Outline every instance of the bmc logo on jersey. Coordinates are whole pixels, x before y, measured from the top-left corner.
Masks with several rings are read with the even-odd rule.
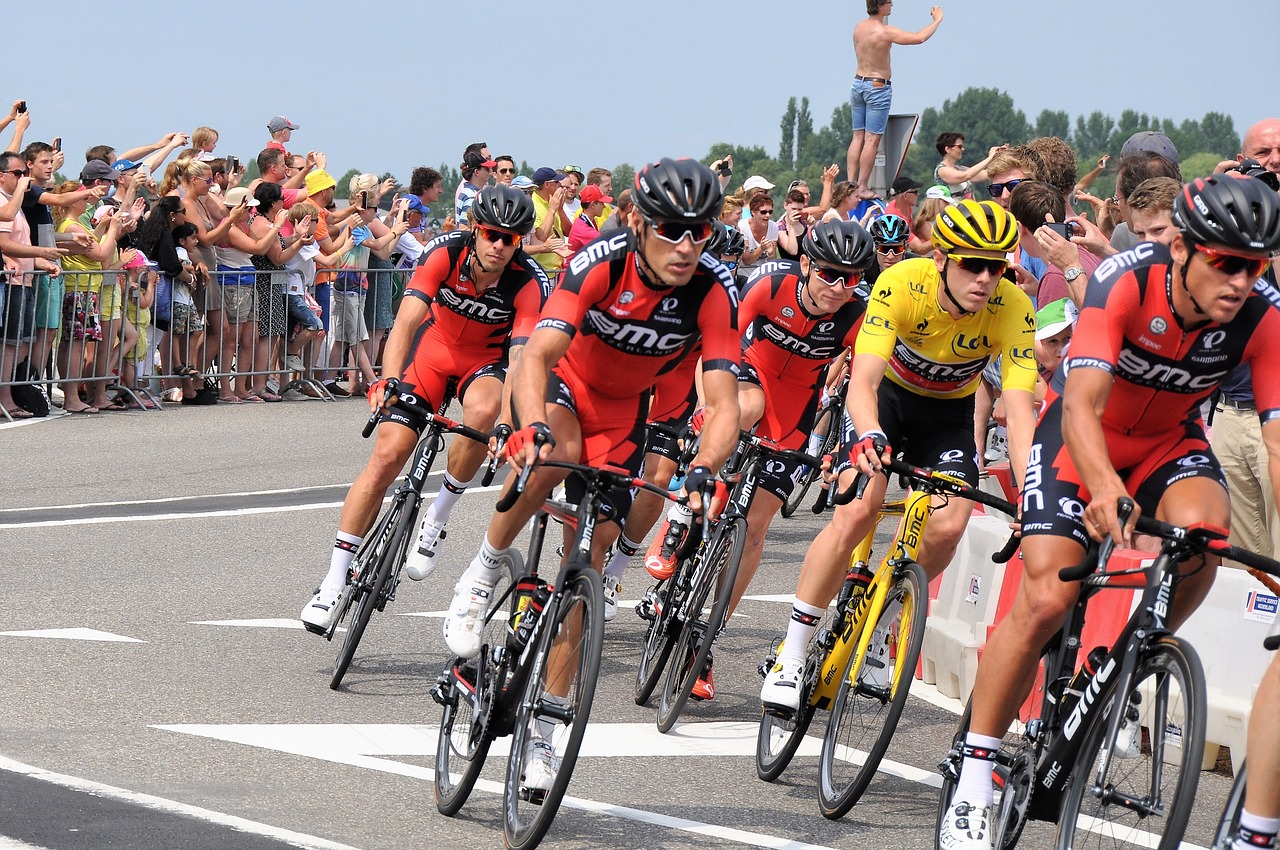
[[[1139,245],[1108,258],[1101,263],[1095,271],[1094,277],[1099,280],[1107,278],[1119,271],[1133,266],[1152,257],[1155,252],[1154,243],[1140,243]]]
[[[1175,361],[1148,359],[1129,349],[1122,349],[1117,360],[1116,368],[1120,376],[1139,386],[1167,391],[1193,393],[1213,389],[1226,374],[1228,370],[1199,374],[1190,372]]]
[[[497,304],[488,304],[483,301],[462,295],[447,287],[443,286],[438,291],[437,300],[449,310],[469,319],[488,324],[501,324],[512,319],[513,311]]]
[[[586,320],[598,336],[612,347],[626,353],[650,356],[662,356],[674,353],[682,348],[691,337],[693,333],[661,333],[645,325],[618,321],[595,309],[590,309],[587,314]]]
[[[770,322],[764,322],[762,329],[765,335],[782,349],[804,357],[822,359],[834,357],[837,349],[832,345],[815,345],[809,341],[795,336]]]
[[[590,265],[600,259],[626,246],[630,233],[628,229],[623,229],[618,234],[607,240],[597,240],[586,246],[576,254],[570,262],[569,269],[572,274],[580,274]]]

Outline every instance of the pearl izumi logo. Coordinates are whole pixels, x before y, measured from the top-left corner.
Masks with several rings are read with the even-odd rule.
[[[1157,335],[1162,334],[1167,330],[1168,325],[1165,319],[1159,316],[1153,317],[1149,325],[1149,329],[1152,333]]]

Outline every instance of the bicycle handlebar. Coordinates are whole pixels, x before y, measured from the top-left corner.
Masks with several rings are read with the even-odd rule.
[[[420,417],[430,426],[438,426],[441,431],[460,435],[488,446],[490,435],[450,419],[429,408],[407,401],[401,396],[396,396],[391,406]],[[373,432],[381,420],[384,409],[380,408],[371,413],[362,431],[362,436],[367,439]]]
[[[883,465],[882,471],[885,475],[896,474],[923,485],[925,489],[944,495],[950,495],[980,503],[1013,517],[1017,517],[1017,507],[1006,500],[969,485],[954,480],[931,468],[919,467],[894,459]],[[836,494],[833,501],[837,504],[846,504],[856,498],[860,498],[870,480],[870,476],[859,473],[850,487]]]
[[[1211,554],[1236,562],[1273,576],[1280,576],[1280,562],[1254,552],[1230,545],[1225,538],[1225,531],[1215,527],[1200,525],[1179,527],[1148,516],[1138,516],[1134,525],[1136,532],[1185,545],[1192,553]],[[1105,564],[1116,544],[1109,534],[1099,546],[1095,555],[1093,546],[1081,563],[1059,570],[1059,578],[1067,582],[1083,580]],[[1118,505],[1118,515],[1122,525],[1126,526],[1135,504],[1129,499],[1120,499]]]
[[[634,476],[628,471],[619,468],[597,467],[564,461],[547,460],[525,467],[521,472],[513,488],[495,507],[498,512],[504,512],[510,509],[524,491],[529,476],[534,466],[565,469],[577,473],[603,490],[612,488],[643,489],[670,501],[684,504],[688,500]],[[544,441],[540,436],[535,441],[540,448]]]
[[[1273,651],[1280,649],[1280,633],[1266,637],[1263,644],[1265,649]]]

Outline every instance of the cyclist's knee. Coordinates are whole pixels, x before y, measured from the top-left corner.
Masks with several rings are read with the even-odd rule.
[[[500,395],[470,393],[463,407],[464,420],[467,424],[480,430],[489,430],[496,421],[500,413],[501,399]]]
[[[1037,648],[1060,628],[1078,596],[1078,585],[1062,582],[1056,575],[1056,569],[1038,575],[1028,568],[1024,573],[1010,616],[1017,624],[1018,629],[1027,643]]]

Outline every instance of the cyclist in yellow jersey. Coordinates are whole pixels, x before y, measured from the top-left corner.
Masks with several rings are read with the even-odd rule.
[[[966,200],[941,212],[933,228],[933,256],[898,263],[878,278],[855,344],[837,483],[842,490],[852,485],[857,470],[872,475],[897,449],[911,463],[950,472],[976,487],[978,471],[973,433],[974,393],[982,371],[994,357],[1001,356],[1011,458],[1017,480],[1022,481],[1035,424],[1034,391],[1038,372],[1034,356],[1035,312],[1029,297],[1002,276],[1018,240],[1018,227],[1010,214],[994,203]],[[888,484],[886,476],[874,474],[862,498],[836,508],[832,520],[811,543],[800,575],[786,641],[761,690],[764,704],[792,711],[798,707],[800,676],[808,643],[829,603],[841,586],[853,548],[873,527]],[[954,499],[934,512],[926,530],[920,562],[931,580],[947,566],[972,512],[972,502]]]

